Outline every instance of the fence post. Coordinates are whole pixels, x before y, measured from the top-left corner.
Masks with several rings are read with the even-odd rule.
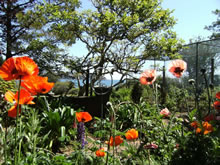
[[[198,91],[199,93],[198,86],[198,72],[199,69],[198,66],[199,68],[198,63],[199,58],[198,60],[199,56],[198,58],[199,54],[199,50],[198,49],[199,45],[197,44],[199,44],[197,41],[196,46],[196,82],[195,86],[196,84],[195,89],[196,87],[195,91],[196,89],[195,102],[195,106],[198,111],[200,110],[198,109],[199,107],[198,103],[199,105],[199,98],[198,100],[199,95]],[[201,117],[199,114],[199,119]],[[200,112],[199,113],[200,115]]]
[[[87,69],[86,76],[86,96],[88,96],[89,92],[89,69]]]
[[[163,73],[162,86],[161,88],[162,92],[161,90],[162,98],[162,104],[165,104],[166,102],[166,81],[165,70],[165,66],[163,66]]]
[[[212,58],[211,61],[211,84],[215,85],[214,84],[214,58]]]

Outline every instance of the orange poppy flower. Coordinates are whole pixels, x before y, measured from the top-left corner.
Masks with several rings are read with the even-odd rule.
[[[76,112],[76,117],[79,123],[80,122],[87,122],[91,120],[92,120],[92,116],[87,112]]]
[[[179,60],[175,60],[171,62],[168,68],[169,68],[169,70],[175,77],[180,78],[186,69],[187,67],[187,65],[185,61],[181,60],[177,59]]]
[[[140,79],[140,83],[143,85],[149,85],[153,83],[156,79],[156,70],[145,70],[141,75]]]
[[[18,91],[15,95],[13,92],[9,91],[5,93],[5,99],[10,102],[15,104],[9,109],[8,114],[9,117],[16,117],[17,113],[18,96]],[[20,92],[20,94],[19,105],[26,104],[35,104],[32,100],[34,99],[29,92],[28,93],[25,89],[21,89]],[[19,114],[21,111],[19,106],[19,108]]]
[[[212,133],[214,129],[213,129],[212,125],[207,122],[204,122],[203,125],[204,131],[204,135],[210,133],[211,131]]]
[[[122,139],[121,136],[115,136],[114,141],[113,139],[112,135],[109,142],[107,142],[110,146],[114,146],[112,145],[116,146],[120,145],[123,141],[123,137]]]
[[[128,130],[125,134],[126,139],[129,140],[134,140],[138,138],[138,131],[134,129],[129,129],[131,130]]]
[[[205,135],[209,133],[214,131],[214,130],[211,124],[210,125],[207,121],[202,123],[202,128],[201,125],[196,121],[195,121],[191,123],[191,126],[195,128],[196,130],[196,134],[202,133],[202,130],[204,135]]]
[[[104,148],[102,148],[96,151],[96,156],[99,157],[104,157],[105,155],[105,153]]]
[[[37,75],[39,71],[37,64],[30,58],[26,56],[22,57],[13,57],[6,60],[0,68],[0,75],[3,79],[7,81],[15,79],[20,79],[20,78],[24,79],[28,77],[29,76]]]
[[[216,98],[219,99],[220,99],[220,92],[216,93]]]
[[[49,83],[48,81],[48,77],[32,76],[26,81],[22,82],[21,81],[21,86],[23,87],[29,92],[34,95],[40,94],[40,93],[44,94],[47,93],[53,88],[54,84],[55,83]]]
[[[202,132],[202,129],[200,128],[196,128],[196,134],[198,134]]]
[[[214,107],[215,109],[220,110],[220,101],[215,101],[214,103]]]

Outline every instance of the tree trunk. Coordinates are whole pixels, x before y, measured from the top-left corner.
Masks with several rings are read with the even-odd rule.
[[[12,26],[11,22],[12,24],[11,7],[11,1],[7,1],[7,6],[6,19],[7,17],[6,26],[6,46],[7,44],[6,49],[6,59],[10,58],[11,56],[12,58]]]

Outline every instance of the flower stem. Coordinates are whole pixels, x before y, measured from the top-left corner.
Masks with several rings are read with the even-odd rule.
[[[111,124],[110,135],[108,142],[108,147],[107,152],[108,150],[107,154],[106,163],[105,165],[108,165],[108,159],[109,161],[108,157],[109,158],[110,144],[109,145],[112,134],[112,130],[114,130],[115,118],[115,111],[112,104],[109,102],[106,104],[110,105],[111,119],[110,119],[112,126]],[[113,158],[114,156],[114,144],[113,145]],[[113,133],[113,140],[115,135],[115,130]],[[113,142],[114,143],[114,139]]]
[[[206,75],[204,72],[203,74],[202,74],[204,78],[207,91],[208,98],[208,102],[209,106],[208,112],[206,116],[208,116],[210,114],[211,110],[211,98],[210,94],[209,87]]]
[[[8,118],[6,115],[6,119],[5,124],[6,124],[5,127],[5,132],[4,145],[4,155],[5,159],[4,157],[6,163],[7,159],[7,137],[8,129],[7,131],[8,127],[8,121],[7,123],[8,119]]]
[[[18,157],[17,152],[17,140],[18,128],[18,124],[19,110],[19,105],[20,95],[21,81],[21,77],[19,78],[18,93],[18,99],[17,103],[16,118],[16,124],[15,139],[15,150],[14,148],[15,155],[14,159],[15,165],[17,165],[17,155]]]

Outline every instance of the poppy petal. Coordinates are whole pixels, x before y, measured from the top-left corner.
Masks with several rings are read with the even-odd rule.
[[[18,75],[18,71],[17,71],[15,66],[15,62],[14,58],[10,58],[6,60],[0,68],[0,75],[4,80],[9,81],[15,79],[17,79]]]
[[[31,78],[26,81],[22,82],[21,85],[23,87],[29,92],[33,95],[37,95],[42,93],[43,94],[47,93],[53,88],[54,84],[55,83],[50,83],[47,81],[48,79],[47,77],[33,76]]]
[[[105,153],[104,148],[100,148],[100,149],[96,151],[96,156],[99,157],[104,157],[105,155]]]
[[[20,97],[19,104],[33,104],[35,103],[31,101],[34,99],[28,91],[24,89],[21,89],[20,92]],[[15,96],[16,100],[18,100],[18,91]]]
[[[39,71],[37,64],[30,58],[26,56],[22,56],[24,57],[18,57],[14,60],[16,60],[15,62],[15,66],[19,73],[19,76],[22,76],[22,79],[25,79],[26,76],[29,76],[38,75]]]
[[[8,111],[8,116],[14,118],[16,118],[17,114],[17,105],[15,105],[11,107]],[[19,115],[21,113],[21,109],[19,107]]]
[[[143,85],[149,85],[153,83],[156,79],[156,70],[145,70],[141,75],[140,79],[140,83]]]
[[[125,134],[126,139],[129,140],[134,140],[138,138],[138,131],[134,129],[129,129],[131,130],[128,130]]]
[[[220,101],[215,101],[214,103],[214,107],[216,110],[220,110]]]
[[[219,99],[220,99],[220,92],[216,93],[216,98]]]
[[[178,59],[177,60],[173,60],[169,65],[168,68],[169,72],[171,72],[175,77],[180,78],[184,72],[187,68],[187,63],[185,61]]]
[[[15,100],[16,102],[15,95],[13,92],[9,91],[5,93],[5,99],[10,102],[13,103],[14,103]]]
[[[76,112],[76,117],[79,123],[80,122],[87,122],[91,120],[92,120],[92,116],[87,112]]]

